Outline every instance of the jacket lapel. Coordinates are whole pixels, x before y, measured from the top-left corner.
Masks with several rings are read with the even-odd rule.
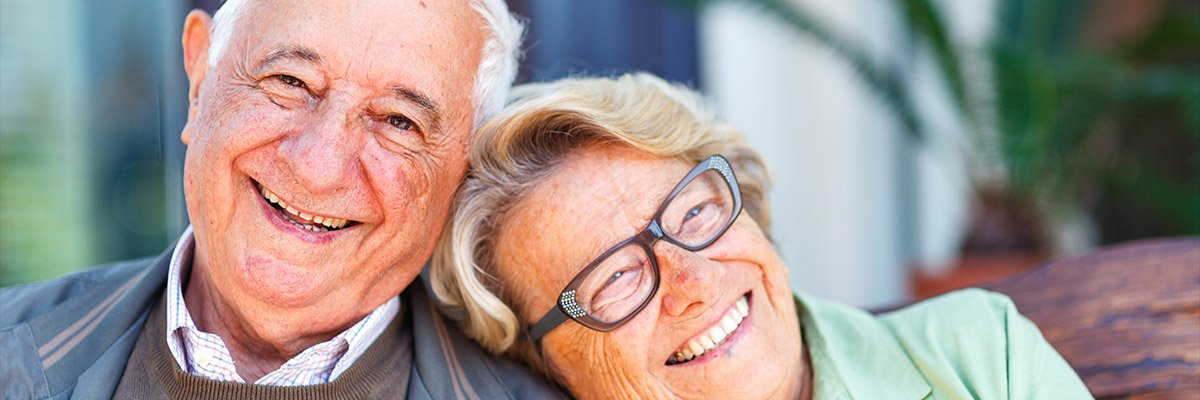
[[[458,399],[550,399],[565,398],[559,391],[518,363],[503,358],[493,357],[459,331],[457,326],[444,318],[435,307],[435,300],[430,298],[423,277],[411,283],[401,298],[412,307],[414,351],[414,366],[410,377],[409,398]]]
[[[33,353],[38,362],[30,367],[43,371],[50,395],[71,392],[75,386],[88,387],[87,391],[71,394],[76,398],[107,398],[113,392],[102,388],[116,388],[126,362],[147,315],[149,305],[160,296],[165,284],[171,250],[175,246],[170,246],[165,252],[149,262],[143,261],[120,267],[105,279],[83,293],[59,305],[51,311],[30,321],[28,327],[33,340]]]
[[[412,309],[415,367],[413,371],[409,393],[427,392],[429,397],[437,399],[489,399],[512,398],[490,368],[480,349],[457,331],[457,327],[451,325],[441,317],[424,289],[423,280],[419,278],[413,282],[405,293],[405,298]]]

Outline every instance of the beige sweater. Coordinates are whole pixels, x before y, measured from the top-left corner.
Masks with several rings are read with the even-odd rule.
[[[413,355],[407,312],[402,312],[358,360],[338,378],[329,383],[309,386],[281,387],[215,381],[188,374],[181,370],[169,351],[165,337],[165,309],[161,301],[153,309],[137,341],[114,397],[118,399],[355,399],[405,398]]]

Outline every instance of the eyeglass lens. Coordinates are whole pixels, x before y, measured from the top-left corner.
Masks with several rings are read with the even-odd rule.
[[[607,254],[577,288],[575,300],[591,317],[606,323],[616,322],[634,312],[652,293],[657,278],[647,250],[640,244],[632,242]],[[704,245],[714,240],[733,217],[734,200],[729,186],[717,170],[708,170],[689,181],[663,209],[660,220],[665,234],[678,242],[691,247]]]

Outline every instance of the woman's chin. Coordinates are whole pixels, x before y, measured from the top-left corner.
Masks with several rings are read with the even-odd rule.
[[[673,393],[684,398],[702,397],[707,398],[764,398],[771,397],[799,376],[788,376],[788,371],[793,370],[789,357],[780,357],[785,353],[780,350],[792,348],[786,341],[787,333],[781,332],[783,327],[768,321],[776,316],[774,310],[755,310],[752,302],[751,312],[733,332],[722,342],[698,357],[679,363],[659,364],[656,368],[660,374],[660,381],[668,385]],[[759,307],[768,308],[765,292],[755,291]]]

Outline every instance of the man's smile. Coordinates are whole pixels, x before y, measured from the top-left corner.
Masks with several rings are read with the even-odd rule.
[[[306,210],[299,210],[293,205],[289,203],[260,183],[254,182],[256,188],[263,199],[287,221],[299,228],[318,233],[335,231],[359,224],[359,222],[333,216],[316,214]]]

